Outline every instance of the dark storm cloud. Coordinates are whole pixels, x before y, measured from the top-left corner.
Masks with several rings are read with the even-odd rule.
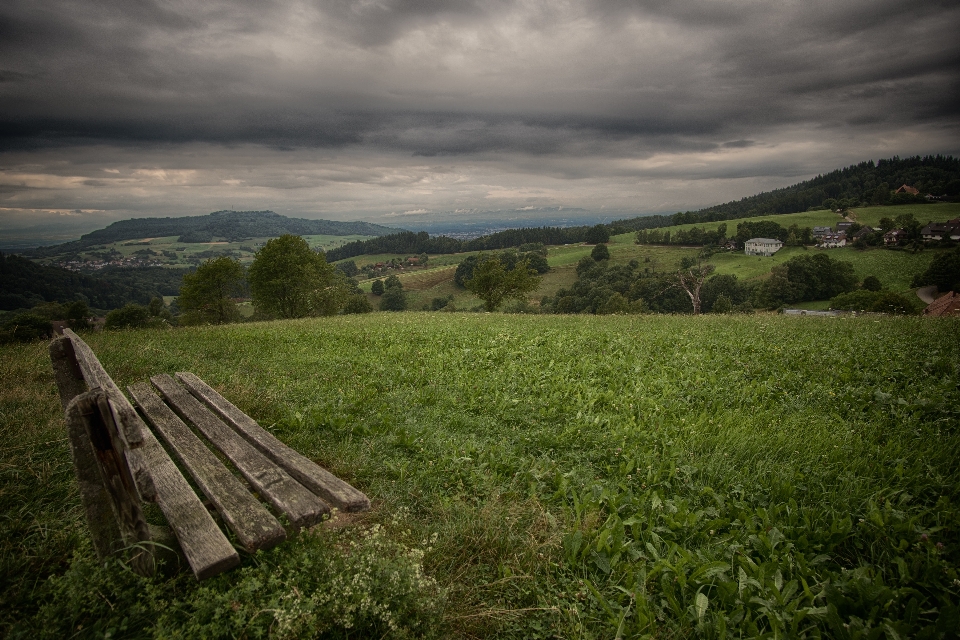
[[[871,118],[861,112],[893,109],[902,125],[932,111],[955,116],[960,55],[953,43],[959,9],[940,2],[785,3],[774,7],[748,2],[635,2],[535,3],[414,1],[286,3],[39,3],[11,0],[0,9],[0,51],[3,82],[2,135],[9,145],[20,139],[195,140],[317,146],[356,144],[368,139],[420,154],[516,149],[539,153],[559,152],[572,137],[710,136],[807,121],[868,124]],[[467,58],[463,69],[441,70],[433,81],[419,65],[425,60],[389,47],[430,28],[439,31],[426,39],[433,53],[452,52]],[[585,32],[609,35],[613,44],[593,41],[557,53],[557,62],[545,61],[523,41],[543,43],[577,22]],[[479,79],[481,96],[465,86],[451,89],[446,100],[430,99],[437,87],[461,75]],[[530,61],[488,80],[484,63],[508,64],[511,56]],[[276,44],[293,33],[298,48],[311,60],[295,61]],[[503,116],[509,116],[523,134],[504,138]],[[666,34],[650,51],[635,39]],[[397,95],[396,85],[409,81],[414,95]],[[463,39],[489,40],[464,53]],[[583,77],[592,68],[605,69],[606,77]],[[568,82],[593,84],[580,93]],[[393,65],[390,75],[376,66]]]
[[[682,201],[683,181],[784,179],[809,175],[873,156],[960,152],[960,49],[955,44],[960,8],[955,2],[874,0],[757,2],[749,0],[629,0],[535,1],[353,0],[256,2],[5,0],[0,8],[0,205],[57,207],[58,192],[82,209],[142,206],[148,181],[156,198],[166,188],[247,189],[259,206],[271,207],[267,194],[334,188],[327,206],[404,213],[426,206],[477,207],[476,199],[514,198],[549,205],[606,194],[622,203],[650,188],[643,180],[679,180],[660,204],[695,206],[700,200]],[[355,190],[373,185],[385,190],[372,201]],[[350,154],[352,165],[338,174],[336,156]],[[284,172],[262,166],[296,158]],[[752,192],[767,183],[736,184]],[[425,163],[454,162],[444,170]]]

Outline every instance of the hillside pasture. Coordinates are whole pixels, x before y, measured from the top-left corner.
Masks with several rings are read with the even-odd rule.
[[[267,552],[242,555],[243,567],[198,585],[189,574],[139,579],[118,563],[96,564],[83,522],[52,373],[44,343],[0,347],[0,584],[0,635],[18,637],[120,636],[129,637],[432,637],[568,638],[659,637],[947,637],[955,631],[960,599],[960,421],[959,321],[899,318],[515,316],[499,314],[408,313],[88,335],[88,341],[121,387],[160,372],[194,371],[284,441],[368,493],[375,507],[369,514],[340,518]]]
[[[944,221],[955,218],[960,217],[960,203],[934,203],[923,205],[895,205],[880,207],[869,207],[852,209],[849,214],[851,218],[865,225],[878,227],[881,218],[889,218],[894,219],[901,214],[912,214],[923,225],[935,221]]]

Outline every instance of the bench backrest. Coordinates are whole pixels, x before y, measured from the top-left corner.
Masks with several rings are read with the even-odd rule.
[[[70,447],[86,518],[97,554],[102,560],[123,550],[128,554],[132,568],[142,575],[152,575],[156,567],[155,558],[162,549],[175,541],[145,522],[142,510],[142,500],[157,502],[170,525],[182,552],[198,579],[210,577],[239,564],[239,556],[176,466],[83,340],[69,329],[50,343],[50,355],[67,422]]]

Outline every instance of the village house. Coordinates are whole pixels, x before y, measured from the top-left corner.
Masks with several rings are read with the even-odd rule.
[[[893,193],[899,194],[902,193],[906,193],[912,195],[918,195],[920,191],[915,188],[905,184],[904,184]]]
[[[782,248],[783,244],[780,240],[767,238],[753,238],[745,242],[744,253],[747,255],[772,256]]]
[[[824,235],[828,234],[832,232],[832,228],[828,226],[814,226],[813,229],[812,234],[814,238],[819,238]]]
[[[868,226],[864,226],[853,235],[853,239],[856,240],[867,237],[875,232],[873,228]]]
[[[945,222],[932,222],[925,226],[921,231],[921,236],[925,242],[936,241],[947,239],[956,241],[960,239],[960,218],[956,218]]]
[[[906,238],[906,232],[902,229],[894,229],[885,233],[883,237],[884,243],[885,245],[889,246],[898,244],[900,241]]]
[[[818,245],[822,248],[835,248],[844,247],[846,244],[846,236],[845,232],[838,232],[826,234],[820,237]]]
[[[846,232],[849,228],[853,226],[853,222],[845,221],[837,224],[836,232]]]

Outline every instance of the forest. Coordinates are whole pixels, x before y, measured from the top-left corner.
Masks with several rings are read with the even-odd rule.
[[[133,269],[103,269],[95,275],[82,274],[57,267],[50,267],[38,264],[20,256],[0,254],[0,311],[10,311],[30,308],[45,302],[67,302],[83,298],[93,308],[102,310],[118,308],[130,303],[148,303],[152,298],[167,295],[176,295],[180,287],[183,270],[149,267]]]
[[[443,236],[432,237],[426,232],[416,233],[405,231],[367,240],[353,242],[330,250],[326,256],[331,262],[357,256],[396,253],[413,253],[446,254],[474,251],[500,250],[510,248],[519,248],[524,251],[524,245],[559,245],[586,242],[591,244],[607,241],[611,235],[607,225],[598,224],[593,226],[562,227],[542,227],[510,229],[468,240],[459,240]]]

